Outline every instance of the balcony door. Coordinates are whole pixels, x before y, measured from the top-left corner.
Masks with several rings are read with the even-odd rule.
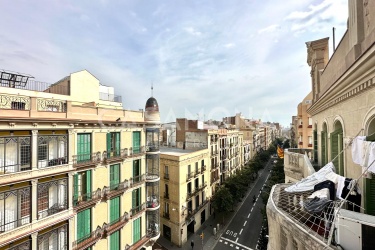
[[[78,162],[81,162],[86,161],[91,159],[91,134],[86,133],[84,134],[77,134],[77,148]]]

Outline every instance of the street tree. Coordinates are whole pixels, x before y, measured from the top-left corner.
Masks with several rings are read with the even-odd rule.
[[[233,198],[229,190],[225,186],[221,186],[214,195],[213,198],[213,206],[216,212],[223,214],[222,215],[224,221],[224,216],[229,212],[231,211],[234,204]]]

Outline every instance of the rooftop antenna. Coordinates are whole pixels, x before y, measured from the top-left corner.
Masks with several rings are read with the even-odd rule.
[[[151,85],[151,97],[153,97],[153,82]]]

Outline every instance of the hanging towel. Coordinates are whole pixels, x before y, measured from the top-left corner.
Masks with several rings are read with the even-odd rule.
[[[363,173],[367,168],[367,170],[372,173],[375,173],[375,142],[370,142],[368,145],[365,160],[362,166]]]
[[[342,191],[345,185],[345,177],[341,176],[339,176],[338,179],[336,193],[336,197],[341,199]]]
[[[366,136],[358,136],[353,139],[352,148],[352,158],[353,162],[357,164],[362,166],[362,165],[364,161],[365,151],[364,147]]]
[[[315,185],[328,179],[327,176],[332,176],[331,173],[335,171],[335,168],[332,162],[331,162],[327,164],[317,172],[309,176],[290,186],[286,188],[285,187],[285,191],[290,192],[300,192],[309,191],[313,190]]]

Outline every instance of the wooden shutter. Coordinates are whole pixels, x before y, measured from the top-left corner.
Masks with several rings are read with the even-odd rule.
[[[318,161],[318,145],[317,132],[315,129],[313,132],[313,138],[314,148],[313,146],[314,150],[314,162],[317,163]]]
[[[83,211],[82,211],[77,214],[77,238],[78,240],[82,240],[86,238],[91,232],[91,209],[87,209]]]
[[[110,168],[110,186],[111,190],[112,188],[116,188],[119,183],[120,176],[119,169],[119,164],[114,164],[116,165],[111,165]]]
[[[140,151],[140,132],[136,131],[138,132],[133,132],[133,152],[135,153],[139,153]]]
[[[136,208],[136,200],[137,194],[136,190],[133,190],[132,193],[132,207],[133,209]]]
[[[141,237],[141,218],[136,219],[133,223],[133,244],[139,241]]]
[[[78,174],[75,174],[73,177],[73,182],[74,188],[73,186],[74,194],[73,201],[73,205],[77,205],[78,197]]]
[[[115,148],[116,156],[119,156],[120,154],[120,144],[121,146],[120,141],[120,133],[118,132],[116,133],[115,134]]]
[[[90,200],[92,195],[91,192],[92,194],[91,179],[91,170],[88,170],[86,173],[86,185],[87,199]]]
[[[78,134],[77,142],[77,146],[78,162],[80,161],[84,161],[92,159],[91,158],[91,134]]]
[[[327,146],[327,133],[324,131],[322,131],[321,134],[321,154],[322,160],[321,158],[321,163],[323,166],[327,164],[327,154],[326,150]]]
[[[366,211],[365,209],[366,214],[372,215],[375,216],[375,179],[366,179],[366,192],[365,207]]]
[[[110,157],[111,149],[111,143],[112,145],[111,137],[111,133],[107,133],[106,135],[107,147],[106,146],[107,150],[107,157]]]
[[[338,131],[333,131],[330,136],[331,146],[331,159],[335,167],[336,173],[339,174],[339,158],[337,157],[339,148],[338,141]]]
[[[117,220],[120,216],[120,197],[116,197],[116,198],[110,200],[110,222],[113,222]]]
[[[120,236],[119,231],[117,231],[113,233],[110,236],[110,250],[120,250]]]

